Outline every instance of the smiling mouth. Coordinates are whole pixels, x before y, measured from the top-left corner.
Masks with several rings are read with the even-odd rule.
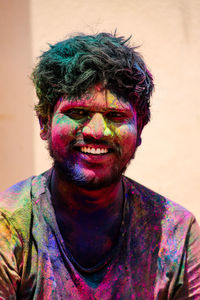
[[[109,153],[111,149],[105,148],[98,148],[90,147],[82,146],[84,147],[80,147],[80,151],[83,153],[89,154],[100,155]]]

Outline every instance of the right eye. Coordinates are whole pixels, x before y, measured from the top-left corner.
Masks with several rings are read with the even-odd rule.
[[[65,114],[66,115],[70,117],[72,119],[76,120],[80,120],[86,118],[88,115],[88,111],[84,109],[75,108],[71,108],[73,109],[70,109],[64,112]]]
[[[107,119],[111,120],[109,121],[117,122],[121,122],[125,120],[126,118],[127,120],[127,115],[124,113],[115,111],[111,111],[106,114]]]

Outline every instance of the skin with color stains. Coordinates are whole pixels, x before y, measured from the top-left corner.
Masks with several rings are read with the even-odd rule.
[[[106,90],[97,91],[93,89],[90,94],[74,100],[69,101],[66,97],[62,101],[58,101],[55,107],[52,119],[51,126],[43,140],[50,136],[49,141],[50,152],[55,162],[56,169],[65,176],[66,181],[70,181],[82,186],[93,188],[99,188],[117,181],[125,169],[127,164],[134,155],[136,149],[137,133],[137,117],[134,109],[129,103],[119,99]],[[108,149],[108,153],[101,155],[94,155],[81,151],[81,147]]]

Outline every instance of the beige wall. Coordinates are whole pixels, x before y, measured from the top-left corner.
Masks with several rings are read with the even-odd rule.
[[[1,90],[1,102],[8,115],[4,114],[1,122],[3,130],[3,137],[1,141],[1,166],[2,172],[1,189],[26,176],[40,173],[51,165],[44,143],[40,141],[37,121],[32,122],[30,108],[37,99],[31,95],[30,86],[26,77],[29,73],[30,64],[34,65],[35,59],[43,50],[47,49],[47,42],[54,42],[64,39],[66,35],[72,32],[80,32],[91,33],[99,31],[113,31],[117,28],[119,34],[127,36],[133,35],[132,41],[137,45],[142,45],[140,49],[155,78],[156,89],[152,101],[152,119],[150,124],[145,128],[142,136],[143,142],[128,170],[127,175],[158,192],[185,206],[194,212],[200,222],[200,206],[199,202],[200,184],[200,164],[199,157],[200,143],[199,139],[200,121],[199,87],[200,81],[200,73],[199,69],[200,61],[200,0],[194,0],[150,0],[146,1],[132,0],[71,1],[67,0],[31,0],[28,8],[27,1],[2,0],[0,4],[6,12],[5,26],[1,29],[4,43],[4,55],[2,59],[3,69],[0,76],[3,83]],[[10,74],[9,69],[10,63],[14,69]],[[13,99],[18,100],[17,106]],[[17,3],[21,3],[20,10]],[[30,53],[33,59],[31,63]],[[12,74],[12,80],[8,79]],[[18,37],[16,31],[18,27]],[[20,70],[16,69],[20,66]]]
[[[29,176],[34,170],[34,147],[33,130],[34,126],[33,122],[32,105],[32,87],[28,76],[31,70],[31,46],[32,48],[31,39],[29,5],[27,0],[13,1],[1,0],[0,3],[0,102],[1,106],[0,115],[0,187],[1,191],[12,184]]]

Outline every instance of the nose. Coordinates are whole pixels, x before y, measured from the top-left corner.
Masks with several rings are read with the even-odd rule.
[[[83,127],[82,132],[84,137],[87,138],[91,137],[95,139],[101,139],[106,137],[110,137],[112,136],[112,132],[107,125],[105,120],[102,114],[100,113],[95,113],[87,124]]]

